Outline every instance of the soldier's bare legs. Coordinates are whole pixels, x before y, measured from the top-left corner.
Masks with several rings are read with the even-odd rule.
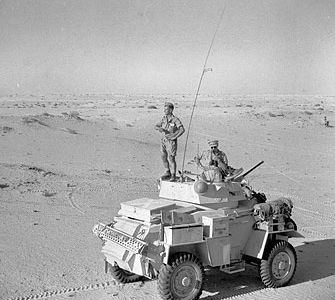
[[[168,158],[168,154],[166,152],[162,152],[161,155],[162,160],[164,168],[166,169],[165,172],[162,177],[170,177],[171,175],[169,162]]]
[[[176,179],[176,165],[175,156],[170,155],[168,156],[170,167],[171,173],[171,177],[170,181],[175,181]]]

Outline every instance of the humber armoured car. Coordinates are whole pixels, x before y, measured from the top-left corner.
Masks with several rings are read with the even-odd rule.
[[[266,287],[280,287],[288,284],[294,275],[297,262],[295,248],[287,241],[291,237],[299,237],[296,224],[291,218],[293,204],[290,199],[284,198],[268,201],[263,193],[256,192],[246,183],[245,176],[262,162],[243,174],[217,182],[208,181],[204,178],[184,175],[176,182],[159,180],[159,195],[157,199],[142,198],[122,203],[117,216],[108,224],[97,223],[92,230],[103,242],[102,251],[105,257],[105,271],[110,273],[118,282],[125,283],[136,281],[144,277],[151,279],[157,278],[159,293],[162,299],[181,299],[185,300],[198,299],[201,295],[206,268],[215,268],[230,274],[244,271],[246,263],[257,265],[261,279]]]

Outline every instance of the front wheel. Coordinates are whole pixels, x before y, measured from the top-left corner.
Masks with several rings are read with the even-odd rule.
[[[138,281],[141,279],[141,276],[130,272],[125,270],[121,268],[116,264],[114,266],[110,265],[109,268],[110,272],[114,279],[120,283],[129,283],[133,282]]]
[[[159,271],[158,282],[158,289],[161,297],[166,300],[170,299],[189,300],[197,299],[201,296],[204,274],[204,269],[201,263],[194,255],[187,253],[179,253],[173,257],[169,265],[162,265]]]
[[[275,288],[284,286],[288,284],[293,277],[296,270],[297,259],[295,250],[292,245],[285,241],[277,241],[271,248],[268,253],[267,259],[262,260],[260,264],[260,275],[263,282],[265,286]]]

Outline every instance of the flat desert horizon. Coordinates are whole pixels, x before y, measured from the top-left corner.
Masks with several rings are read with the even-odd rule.
[[[157,180],[164,171],[160,156],[160,135],[153,127],[162,118],[164,102],[169,101],[175,104],[174,114],[181,120],[187,131],[195,96],[178,94],[170,95],[101,95],[87,94],[79,95],[53,94],[49,95],[9,95],[0,97],[0,227],[0,299],[7,299],[140,299],[157,299],[156,281],[143,281],[125,285],[117,284],[104,270],[101,242],[92,233],[92,227],[99,221],[110,222],[119,210],[121,202],[145,197],[158,198]],[[198,171],[192,160],[198,151],[206,150],[208,139],[219,139],[221,149],[227,154],[230,165],[237,168],[242,167],[246,170],[264,159],[264,164],[246,177],[255,191],[264,192],[270,201],[283,196],[293,200],[293,217],[303,238],[290,240],[296,249],[298,257],[297,271],[289,286],[275,290],[264,288],[255,268],[250,266],[241,274],[228,275],[215,270],[207,270],[202,299],[300,299],[335,299],[335,155],[335,96],[305,95],[199,95],[191,125],[185,160],[185,170]],[[181,169],[186,137],[186,133],[178,139],[177,168]],[[324,116],[330,122],[327,128],[324,123]]]

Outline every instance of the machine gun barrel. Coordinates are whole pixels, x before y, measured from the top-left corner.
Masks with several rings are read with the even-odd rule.
[[[264,161],[260,161],[260,162],[245,172],[241,175],[238,177],[244,177],[250,173],[264,163]]]

